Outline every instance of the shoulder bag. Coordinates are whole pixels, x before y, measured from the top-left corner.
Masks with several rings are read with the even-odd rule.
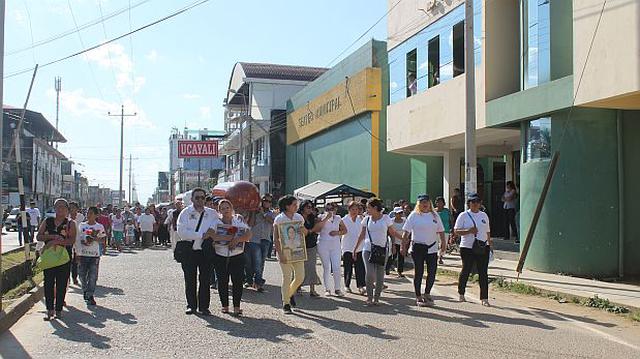
[[[176,246],[174,250],[174,259],[179,263],[183,263],[187,262],[192,255],[193,249],[193,241],[177,241]],[[203,217],[205,212],[203,211],[200,216],[195,231],[199,231]]]
[[[370,218],[371,217],[367,218],[366,228],[371,244],[371,255],[370,253],[369,263],[375,264],[377,265],[384,266],[386,261],[387,245],[383,246],[374,245],[373,240],[368,227]]]
[[[477,235],[476,233],[474,236],[474,242],[472,247],[472,251],[474,255],[476,255],[481,256],[486,254],[487,244],[487,242],[478,240]],[[473,223],[473,224],[476,229],[478,228],[475,221],[469,212],[466,212],[469,217]]]

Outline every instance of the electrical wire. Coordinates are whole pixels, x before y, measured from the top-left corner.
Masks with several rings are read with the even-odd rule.
[[[34,42],[34,38],[33,33],[32,24],[29,7],[28,4],[28,0],[24,0],[24,4],[27,15],[29,28],[31,43],[33,46]],[[33,62],[34,67],[35,66],[37,62],[35,58],[35,51],[34,49],[31,53]]]
[[[385,18],[402,2],[402,0],[398,0],[392,7],[390,7],[388,11],[382,16],[380,18],[355,40],[341,52],[333,59],[330,61],[326,67],[331,67],[331,65],[345,53],[359,41],[384,19]]]
[[[99,95],[103,102],[105,102],[105,99],[100,86],[95,75],[95,73],[91,64],[88,60],[87,64],[89,68],[91,75],[93,81],[95,85]],[[69,11],[72,17],[73,22],[75,25],[77,30],[78,26],[71,4],[70,0],[67,0]],[[75,32],[77,33],[80,43],[83,48],[85,47],[84,42],[81,35],[79,31]]]
[[[9,56],[17,54],[49,43],[68,36],[80,30],[86,29],[117,16],[123,13],[129,9],[125,7],[112,13],[98,19],[93,20],[76,28],[54,35],[46,39],[34,42],[29,46],[5,52],[5,56]],[[139,6],[150,1],[151,0],[144,0],[137,3],[132,6],[134,8]]]
[[[168,15],[152,22],[109,40],[63,57],[48,62],[39,66],[39,68],[46,67],[69,59],[80,55],[116,41],[153,26],[177,16],[205,3],[209,2],[211,0],[201,0],[195,2]],[[30,68],[28,69],[20,70],[9,74],[3,77],[5,79],[10,78],[30,72],[34,69]]]
[[[119,99],[121,104],[123,101],[122,96],[118,88],[118,82],[113,65],[113,61],[111,56],[111,52],[109,48],[107,48],[107,54],[109,62],[109,67],[111,71],[110,71],[113,77],[114,82],[114,86]],[[105,22],[101,22],[105,41],[108,39]],[[97,0],[100,16],[104,17],[101,5],[101,0]],[[77,33],[80,34],[80,32]],[[75,23],[75,18],[74,21]]]

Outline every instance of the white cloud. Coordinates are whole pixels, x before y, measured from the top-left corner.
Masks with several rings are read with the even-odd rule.
[[[134,65],[129,55],[123,46],[117,43],[111,43],[85,53],[85,59],[96,63],[101,67],[105,69],[111,69],[116,72],[116,85],[118,89],[130,88],[134,93],[138,93],[147,80],[142,76],[133,77],[134,69]]]
[[[211,107],[209,106],[203,106],[198,110],[200,110],[200,114],[201,118],[206,119],[210,119],[211,117]]]
[[[145,56],[150,62],[154,63],[157,62],[158,56],[157,50],[153,49]]]
[[[119,114],[121,106],[119,103],[105,101],[98,98],[87,96],[82,88],[78,89],[62,91],[60,97],[61,110],[68,115],[71,120],[83,121],[106,120],[110,120],[114,126],[119,126],[121,120],[116,116],[107,116],[108,113]],[[124,99],[124,110],[128,113],[137,113],[137,116],[129,117],[125,123],[125,127],[135,127],[149,129],[155,128],[154,124],[147,116],[144,110],[140,108],[130,99]],[[46,93],[47,97],[53,100],[56,94],[54,89],[49,89]]]
[[[201,97],[201,96],[197,94],[186,93],[181,96],[185,99],[188,100],[200,99]]]

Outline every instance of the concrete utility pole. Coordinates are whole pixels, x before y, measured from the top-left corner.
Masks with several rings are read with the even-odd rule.
[[[129,164],[129,179],[128,202],[130,206],[132,202],[132,156],[130,153]]]
[[[121,112],[119,115],[108,112],[108,116],[121,116],[120,139],[120,155],[119,170],[120,168],[119,179],[118,206],[122,208],[122,201],[123,179],[123,161],[124,157],[123,152],[123,135],[124,117],[132,117],[137,115],[137,113],[129,114],[124,114],[124,104],[121,107]]]
[[[465,199],[471,193],[477,193],[477,159],[475,135],[476,131],[475,75],[474,29],[474,5],[473,0],[465,0],[465,61],[466,83],[466,118],[465,141]]]
[[[4,193],[3,180],[4,164],[3,159],[4,147],[3,135],[4,119],[3,96],[3,78],[4,74],[3,70],[4,50],[4,33],[5,11],[5,0],[0,0],[0,106],[2,109],[2,123],[0,126],[0,213],[4,214],[4,205],[2,201]],[[0,254],[0,288],[2,288],[2,257]],[[2,290],[0,290],[0,313],[3,309],[2,300]],[[0,228],[0,253],[2,253],[2,231]]]
[[[61,79],[60,77],[56,77],[54,81],[54,83],[56,94],[56,129],[58,132],[59,124],[59,100],[61,89]],[[58,142],[55,143],[55,148],[58,149]]]
[[[25,256],[26,261],[30,261],[30,251],[31,247],[27,241],[29,235],[30,237],[29,224],[27,220],[27,216],[25,203],[24,180],[22,170],[21,136],[22,128],[28,104],[36,74],[39,66],[36,64],[25,101],[18,124],[15,130],[15,137],[16,167],[16,174],[18,182],[18,187],[20,202],[20,212],[24,242]],[[28,278],[31,279],[31,273],[29,273]]]

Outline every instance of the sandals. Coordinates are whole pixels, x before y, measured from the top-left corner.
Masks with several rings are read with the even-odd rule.
[[[225,314],[229,314],[229,309],[228,307],[224,307],[221,309],[221,313]]]
[[[242,316],[243,312],[243,310],[239,308],[234,308],[233,316],[237,317]]]

